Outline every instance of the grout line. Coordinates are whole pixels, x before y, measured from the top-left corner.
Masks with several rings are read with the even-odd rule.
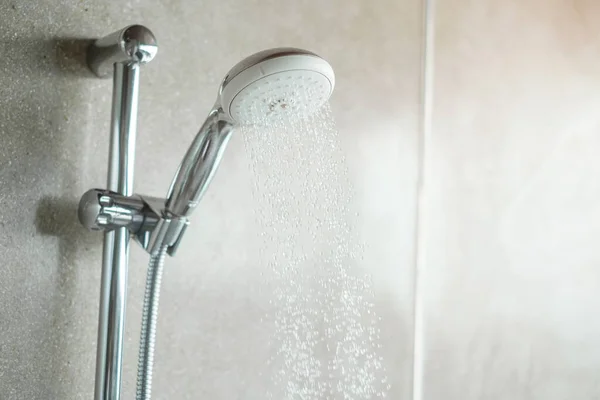
[[[424,316],[423,280],[426,263],[426,246],[424,242],[426,230],[426,181],[429,163],[432,123],[433,90],[434,72],[434,36],[435,32],[434,19],[434,12],[435,0],[423,0],[423,46],[421,64],[421,96],[420,125],[418,147],[417,196],[415,227],[415,266],[413,274],[413,342],[412,393],[412,400],[423,400],[424,360],[424,345],[425,341]]]

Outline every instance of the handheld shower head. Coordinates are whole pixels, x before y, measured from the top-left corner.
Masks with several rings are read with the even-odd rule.
[[[292,48],[276,48],[257,53],[245,59],[232,68],[226,76],[219,91],[220,104],[225,112],[236,122],[242,124],[267,124],[273,120],[301,118],[314,113],[327,101],[333,91],[335,80],[332,67],[324,60],[315,54],[304,50]]]
[[[304,50],[292,48],[276,48],[257,53],[245,59],[232,68],[225,77],[220,87],[216,103],[187,152],[175,176],[167,197],[166,211],[186,218],[191,213],[206,190],[218,166],[235,125],[265,125],[278,120],[291,120],[308,116],[317,111],[328,99],[333,91],[335,80],[332,67],[323,59],[313,53]]]

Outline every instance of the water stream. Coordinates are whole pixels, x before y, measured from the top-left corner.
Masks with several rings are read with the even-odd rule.
[[[370,399],[386,397],[389,387],[380,352],[380,336],[377,316],[373,307],[373,289],[363,264],[363,249],[356,226],[356,213],[352,208],[353,196],[346,162],[330,107],[326,104],[321,110],[305,120],[282,120],[260,128],[245,127],[242,133],[253,174],[256,208],[257,234],[261,235],[260,255],[263,278],[270,291],[274,313],[263,316],[273,327],[269,343],[273,355],[269,361],[272,386],[266,398],[279,400]]]

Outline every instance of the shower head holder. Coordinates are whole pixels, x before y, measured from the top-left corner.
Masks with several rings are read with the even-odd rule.
[[[189,224],[189,219],[175,214],[165,208],[166,200],[155,197],[135,194],[131,196],[125,196],[115,192],[103,189],[90,189],[81,198],[78,210],[79,220],[85,228],[95,231],[113,231],[119,228],[126,228],[139,245],[152,255],[157,254],[162,244],[166,245],[168,254],[173,256],[179,245],[184,232]]]

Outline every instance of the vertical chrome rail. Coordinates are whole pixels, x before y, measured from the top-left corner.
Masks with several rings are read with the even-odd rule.
[[[129,247],[129,230],[123,227],[111,232],[105,232],[103,253],[102,282],[100,301],[100,315],[98,337],[98,361],[96,375],[96,400],[120,399],[120,390],[127,282]],[[135,63],[115,63],[114,68],[113,102],[107,189],[129,197],[133,194],[133,178],[136,131],[137,100],[139,81],[139,65]]]
[[[108,189],[119,194],[127,196],[133,195],[133,184],[138,101],[139,71],[140,66],[152,60],[158,49],[155,38],[149,29],[139,25],[132,25],[96,41],[88,49],[87,60],[90,68],[98,77],[109,77],[112,70],[114,82],[112,106],[108,177]],[[104,239],[98,334],[95,391],[95,400],[120,400],[123,345],[130,233],[127,228],[123,227],[105,233]]]

